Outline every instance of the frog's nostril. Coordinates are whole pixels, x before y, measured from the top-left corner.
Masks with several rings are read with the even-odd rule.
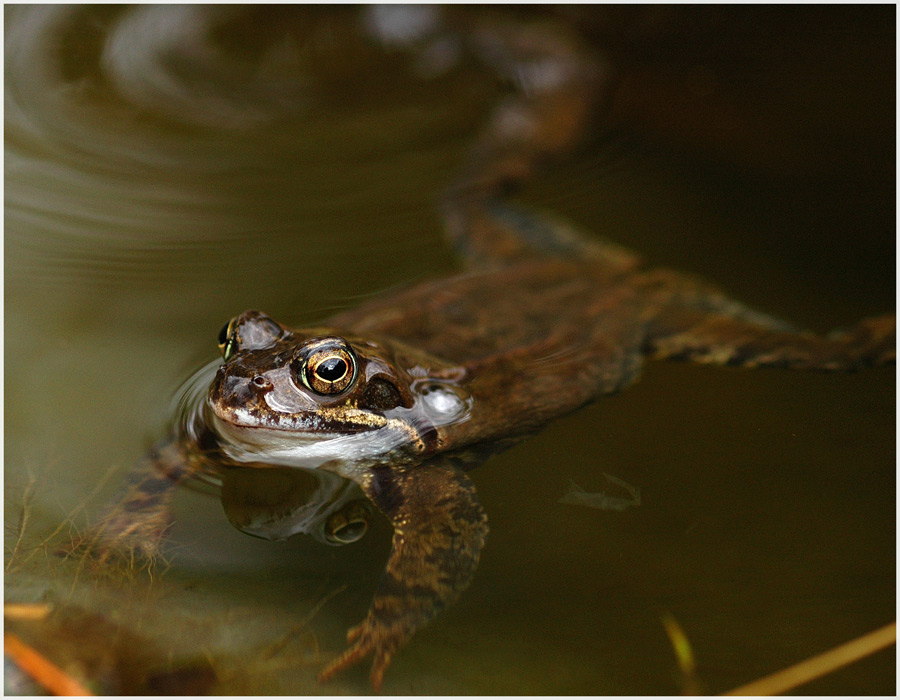
[[[272,382],[265,377],[261,375],[257,375],[251,380],[251,384],[252,388],[258,391],[263,392],[271,390],[273,386]]]

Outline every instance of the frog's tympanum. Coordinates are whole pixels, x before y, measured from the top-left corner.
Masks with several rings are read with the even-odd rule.
[[[645,269],[635,254],[509,204],[507,196],[542,160],[569,147],[608,88],[608,71],[570,36],[547,28],[494,28],[473,34],[470,47],[514,86],[514,93],[498,107],[467,164],[442,201],[446,230],[467,268],[462,274],[422,284],[328,319],[318,328],[291,328],[259,311],[244,311],[226,323],[217,337],[222,359],[198,372],[184,398],[186,419],[134,469],[124,490],[93,531],[92,550],[102,561],[119,552],[152,556],[169,524],[168,507],[175,486],[189,477],[207,476],[220,481],[228,516],[241,530],[274,539],[305,531],[332,545],[351,542],[363,536],[371,507],[393,525],[392,549],[366,618],[348,633],[349,648],[320,673],[323,681],[372,654],[371,683],[378,689],[393,654],[470,584],[488,532],[487,519],[467,471],[553,420],[635,381],[645,360],[673,359],[736,367],[847,370],[893,362],[895,321],[889,316],[865,320],[845,331],[821,337],[745,307],[706,282],[666,269]],[[284,503],[252,498],[253,479],[284,480]],[[305,481],[291,481],[289,473],[304,474]]]

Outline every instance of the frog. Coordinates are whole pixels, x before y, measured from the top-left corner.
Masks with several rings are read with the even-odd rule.
[[[222,326],[215,341],[221,355],[198,371],[182,391],[182,420],[130,471],[124,486],[79,545],[101,564],[122,556],[152,560],[171,526],[171,499],[177,487],[197,479],[212,481],[232,497],[229,519],[249,534],[277,539],[303,532],[335,546],[359,540],[375,511],[393,527],[389,557],[365,618],[347,633],[347,648],[319,672],[324,683],[371,656],[370,684],[379,691],[392,659],[418,632],[457,600],[473,579],[488,537],[488,520],[470,473],[492,457],[535,434],[550,422],[633,384],[648,361],[674,360],[741,369],[770,368],[849,372],[895,362],[895,317],[891,314],[866,319],[828,335],[816,334],[739,302],[715,285],[682,272],[647,265],[639,254],[515,202],[513,195],[543,163],[572,149],[608,97],[613,71],[566,28],[495,23],[472,33],[475,53],[511,86],[511,92],[497,107],[440,202],[446,238],[461,259],[462,271],[388,293],[326,319],[319,325],[297,329],[253,308],[237,314]],[[234,505],[235,481],[267,478],[275,471],[313,478],[289,507],[259,504],[251,515]]]

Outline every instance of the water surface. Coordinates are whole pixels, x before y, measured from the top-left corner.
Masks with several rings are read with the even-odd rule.
[[[215,335],[226,319],[249,307],[299,326],[399,285],[457,269],[433,206],[502,88],[473,61],[424,64],[370,40],[358,9],[290,8],[17,6],[6,8],[5,373],[6,600],[51,602],[95,611],[153,642],[165,667],[211,663],[217,693],[367,693],[364,667],[321,689],[314,681],[319,666],[343,647],[344,630],[363,616],[386,557],[390,534],[383,523],[361,543],[334,550],[302,537],[279,543],[252,539],[230,527],[216,498],[188,491],[179,494],[166,575],[100,582],[78,563],[48,556],[70,527],[44,543],[62,522],[82,528],[127,468],[167,424],[173,390],[195,367],[215,356]],[[681,687],[661,616],[674,615],[692,642],[705,689],[719,693],[894,620],[894,371],[889,369],[839,376],[652,365],[636,387],[562,420],[472,474],[493,529],[470,591],[397,657],[386,678],[385,692],[444,694],[672,694]],[[813,8],[805,15],[749,10],[745,33],[736,32],[733,11],[564,12],[627,67],[609,131],[598,130],[578,153],[541,176],[522,197],[669,265],[716,280],[745,302],[822,332],[894,308],[893,36],[891,8],[833,12]],[[893,652],[883,653],[803,689],[811,693],[892,694],[895,677]],[[604,471],[641,488],[642,506],[623,512],[603,512],[557,503],[571,480],[589,490],[605,488]]]

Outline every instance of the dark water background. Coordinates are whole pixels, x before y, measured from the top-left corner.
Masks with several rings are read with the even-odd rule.
[[[167,573],[162,577],[100,582],[77,561],[58,562],[46,538],[68,517],[80,528],[167,422],[172,391],[195,366],[215,355],[215,335],[226,318],[253,306],[297,326],[398,285],[455,270],[457,264],[441,237],[434,204],[502,88],[469,58],[441,73],[441,47],[430,63],[367,38],[365,14],[356,8],[5,7],[5,439],[6,600],[79,606],[149,639],[155,654],[119,655],[157,668],[212,664],[218,693],[367,693],[364,670],[350,672],[323,689],[314,682],[319,666],[343,647],[343,630],[363,617],[390,544],[385,525],[357,544],[336,550],[303,538],[277,544],[249,538],[229,526],[215,497],[180,493]],[[396,658],[385,683],[387,693],[670,694],[680,690],[675,660],[660,617],[674,615],[691,641],[705,689],[717,693],[830,648],[895,619],[895,375],[892,368],[847,375],[736,371],[659,363],[634,388],[562,420],[472,474],[493,530],[470,590]],[[611,56],[624,73],[606,124],[570,159],[539,176],[521,197],[645,254],[649,261],[712,278],[753,306],[822,332],[894,308],[894,7],[579,9],[553,10]],[[892,649],[802,689],[809,693],[894,694],[895,666]],[[571,480],[591,491],[604,488],[603,471],[641,487],[643,504],[621,514],[557,503]]]

